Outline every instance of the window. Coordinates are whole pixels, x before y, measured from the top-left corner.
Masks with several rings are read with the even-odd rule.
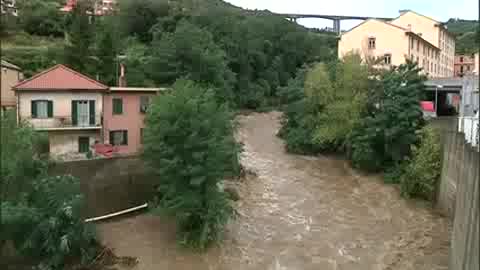
[[[372,37],[371,36],[368,40],[368,48],[371,49],[375,49],[376,47],[376,38]]]
[[[430,65],[430,71],[433,72],[433,62],[431,62]]]
[[[391,54],[385,54],[384,57],[384,63],[388,65],[392,64],[391,63]]]
[[[460,73],[463,73],[464,69],[463,66],[460,66]]]
[[[87,153],[90,149],[90,138],[88,137],[79,137],[78,140],[78,144],[79,148],[78,152],[81,153]]]
[[[414,41],[415,41],[413,37],[410,38],[411,44],[411,49],[414,49]]]
[[[112,113],[115,115],[118,115],[123,114],[123,102],[122,98],[114,98],[113,101],[113,109]]]
[[[467,65],[467,71],[470,71],[470,67],[471,66]]]
[[[110,144],[115,146],[124,145],[128,145],[128,131],[124,130],[120,130],[116,131],[110,131],[109,138],[110,136]]]
[[[420,62],[419,61],[419,57],[417,55],[416,60],[416,61],[419,66]]]
[[[420,40],[417,40],[417,50],[419,53],[420,49]]]
[[[52,118],[53,116],[53,101],[41,100],[35,100],[31,101],[31,114],[32,118]]]
[[[463,62],[463,57],[460,57],[460,62]]]
[[[434,73],[437,73],[437,66],[438,65],[434,64]]]
[[[148,108],[148,106],[150,102],[150,97],[148,96],[140,96],[140,112],[142,113],[146,113]]]
[[[140,128],[140,143],[143,144],[144,144],[144,128]]]

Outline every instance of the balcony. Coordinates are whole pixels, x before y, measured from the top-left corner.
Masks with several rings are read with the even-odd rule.
[[[97,115],[93,116],[78,116],[74,118],[71,116],[56,116],[48,118],[32,118],[30,117],[21,119],[28,121],[35,129],[40,130],[93,130],[102,128],[102,119],[101,115]]]

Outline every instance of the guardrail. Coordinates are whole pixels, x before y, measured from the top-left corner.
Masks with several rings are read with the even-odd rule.
[[[480,117],[477,116],[473,117],[459,117],[458,120],[458,131],[464,134],[466,142],[478,150],[480,145],[479,140],[479,118]]]

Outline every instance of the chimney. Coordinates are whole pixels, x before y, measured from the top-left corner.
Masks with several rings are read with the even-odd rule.
[[[119,87],[126,87],[127,85],[125,75],[125,65],[122,63],[120,63],[120,74],[118,84]]]

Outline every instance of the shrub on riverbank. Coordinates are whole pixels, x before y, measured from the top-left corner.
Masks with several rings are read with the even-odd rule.
[[[178,236],[180,244],[199,249],[204,249],[210,244],[219,240],[224,227],[233,213],[227,194],[219,189],[220,182],[224,179],[238,174],[240,170],[238,155],[240,148],[234,138],[233,115],[225,104],[218,104],[214,92],[203,88],[191,81],[181,80],[176,82],[171,92],[157,97],[150,107],[146,121],[145,140],[143,157],[158,179],[157,197],[155,203],[159,210],[175,217],[178,227]]]
[[[2,230],[0,236],[0,248],[7,242],[13,243],[15,249],[19,256],[35,263],[42,269],[60,270],[71,264],[84,264],[89,262],[97,251],[97,244],[94,232],[82,219],[81,212],[85,206],[85,202],[80,192],[79,180],[70,176],[49,177],[46,172],[48,164],[39,152],[38,144],[43,142],[42,136],[23,123],[17,124],[14,114],[4,113],[1,117],[1,163],[1,180],[2,188],[0,196],[0,207],[2,218]]]
[[[400,179],[401,193],[407,197],[416,197],[431,200],[433,199],[436,185],[440,177],[441,167],[441,155],[440,136],[437,130],[428,126],[419,131],[420,143],[418,146],[412,146],[413,156],[411,160],[406,167],[403,174]]]

